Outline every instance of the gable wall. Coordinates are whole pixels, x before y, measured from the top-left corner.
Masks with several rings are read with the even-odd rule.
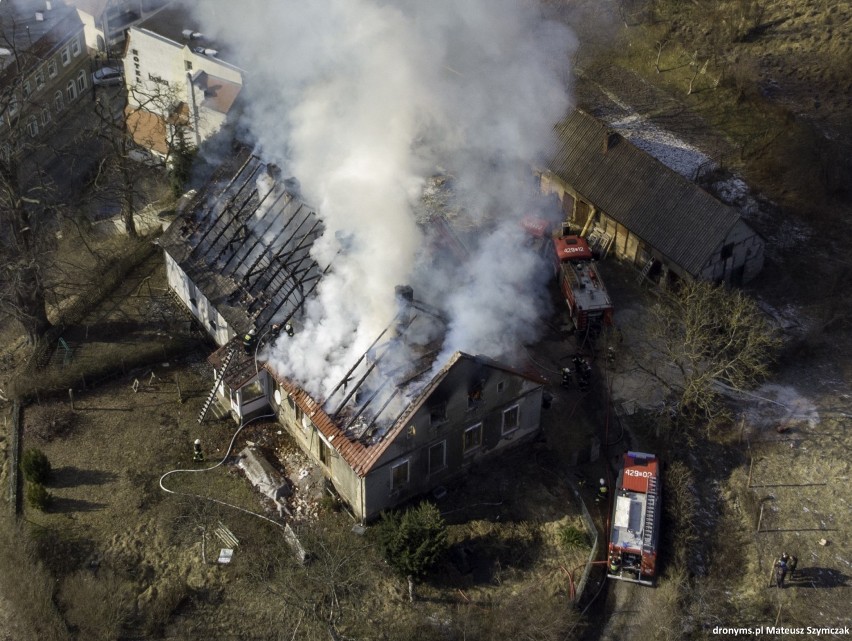
[[[480,366],[468,359],[461,359],[408,422],[365,479],[366,497],[365,515],[368,519],[377,516],[383,510],[425,493],[461,474],[476,461],[534,437],[539,429],[542,387],[534,382],[510,372],[487,366]],[[465,431],[481,423],[481,444],[465,452]],[[514,406],[518,408],[518,428],[503,434],[503,413]],[[398,487],[392,487],[393,468],[408,462],[408,482]],[[469,408],[468,392],[474,381],[482,381],[482,401]],[[434,446],[445,454],[445,466],[430,470],[430,449]],[[446,402],[446,421],[434,423],[431,418],[431,408]],[[502,392],[497,390],[502,382]]]

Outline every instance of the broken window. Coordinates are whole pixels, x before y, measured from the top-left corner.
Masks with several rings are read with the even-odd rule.
[[[725,260],[733,255],[734,244],[730,243],[723,246],[721,250],[720,259]]]
[[[319,440],[319,457],[322,464],[326,466],[330,466],[331,454],[331,449],[321,437]]]
[[[468,453],[480,447],[482,443],[482,422],[466,429],[463,438],[463,452]]]
[[[505,387],[505,381],[499,381],[497,385],[497,391],[498,393],[502,393],[504,391]]]
[[[477,382],[474,386],[472,386],[468,394],[468,409],[474,409],[482,404],[483,400],[483,386],[481,382]]]
[[[409,461],[406,460],[391,467],[391,490],[397,490],[409,483]]]
[[[433,474],[445,468],[446,468],[446,441],[442,441],[431,446],[428,453],[429,459],[429,474]]]
[[[250,384],[242,387],[242,403],[244,404],[248,403],[264,396],[264,391],[260,380],[256,380]]]
[[[441,424],[447,422],[447,403],[445,402],[430,406],[430,423],[433,427]]]
[[[502,432],[504,435],[515,430],[519,427],[519,409],[518,405],[515,405],[503,411]]]

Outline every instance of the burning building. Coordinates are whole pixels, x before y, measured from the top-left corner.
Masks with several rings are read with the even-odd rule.
[[[417,299],[411,287],[396,288],[397,313],[364,350],[345,352],[354,356],[344,369],[333,369],[332,383],[315,389],[300,382],[298,370],[285,372],[273,355],[302,328],[302,322],[324,275],[335,272],[335,258],[347,252],[347,240],[339,241],[337,254],[321,251],[315,246],[327,231],[319,214],[301,200],[294,185],[282,180],[279,169],[244,151],[232,176],[223,168],[213,180],[214,188],[201,193],[162,237],[170,287],[220,347],[210,358],[216,379],[198,421],[219,404],[239,420],[271,409],[297,443],[316,461],[325,475],[360,520],[366,520],[399,503],[432,490],[460,474],[476,460],[532,438],[538,432],[544,380],[486,357],[448,350],[445,339],[449,324],[442,311]],[[317,261],[323,254],[332,256],[328,262]],[[325,358],[317,347],[315,358]]]

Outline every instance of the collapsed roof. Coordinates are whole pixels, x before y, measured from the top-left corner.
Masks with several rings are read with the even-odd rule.
[[[277,166],[262,162],[257,156],[243,152],[240,156],[244,161],[234,176],[225,181],[226,166],[213,177],[212,188],[199,193],[189,207],[187,215],[172,224],[160,241],[163,247],[234,330],[239,334],[254,326],[260,328],[276,322],[286,322],[295,316],[316,288],[322,275],[331,265],[320,266],[311,256],[311,247],[324,231],[323,223],[312,208],[303,203],[281,178]]]

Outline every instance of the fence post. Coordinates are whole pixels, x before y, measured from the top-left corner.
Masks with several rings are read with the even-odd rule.
[[[75,411],[74,403],[73,388],[68,388],[68,393],[70,401],[71,411]]]

